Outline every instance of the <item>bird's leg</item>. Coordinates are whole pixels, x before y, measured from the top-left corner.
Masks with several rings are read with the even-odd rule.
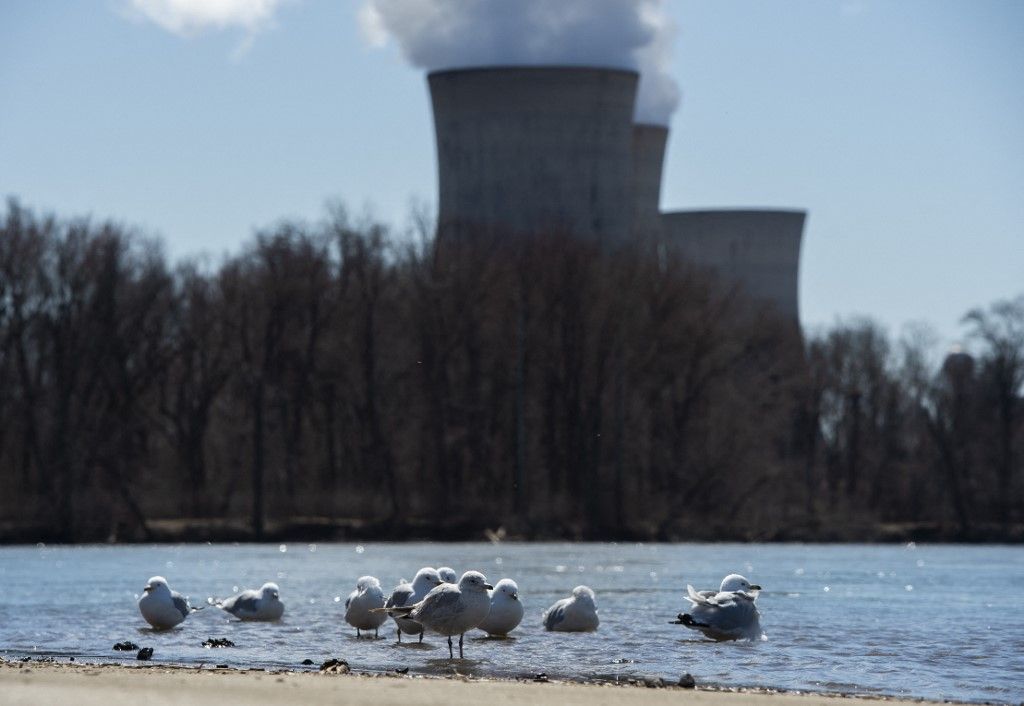
[[[463,642],[464,634],[460,634],[459,644],[460,652],[460,659],[464,658],[463,657]]]
[[[425,631],[421,631],[419,634],[419,643],[422,643],[424,634]]]
[[[375,628],[374,640],[379,638],[379,628]]]
[[[451,636],[449,636],[447,642],[448,640],[448,644],[450,653],[450,659],[453,659],[453,645],[452,641]],[[461,644],[460,646],[460,658],[461,656]]]
[[[400,628],[396,628],[398,643],[401,643],[402,640],[401,637],[402,632]]]
[[[361,638],[361,633],[359,628],[357,628],[357,639]]]

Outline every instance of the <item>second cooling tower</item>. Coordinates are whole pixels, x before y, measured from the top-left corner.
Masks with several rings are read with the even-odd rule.
[[[632,199],[633,217],[632,232],[636,239],[660,238],[662,233],[662,221],[659,209],[663,167],[668,131],[666,126],[640,123],[633,126],[633,162],[632,166],[633,194]]]
[[[780,314],[795,322],[799,322],[798,285],[800,249],[807,212],[799,210],[735,209],[718,210],[678,211],[663,214],[663,228],[669,247],[689,261],[714,272],[724,285],[737,287],[754,298],[772,304]]]
[[[438,155],[439,197],[439,233],[504,235],[562,233],[615,243],[629,238],[631,223],[633,113],[638,80],[636,71],[580,67],[503,67],[437,71],[428,76],[434,115]]]

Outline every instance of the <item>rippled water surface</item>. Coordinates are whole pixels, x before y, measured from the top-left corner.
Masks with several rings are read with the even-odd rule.
[[[72,656],[85,661],[116,661],[135,657],[110,651],[113,643],[127,639],[155,649],[154,661],[297,668],[303,659],[345,658],[356,670],[446,671],[449,665],[445,638],[429,635],[424,645],[395,643],[393,623],[385,624],[381,640],[359,640],[343,620],[343,601],[360,575],[377,575],[387,589],[425,565],[482,570],[492,583],[507,576],[517,580],[528,615],[510,640],[490,640],[477,633],[468,636],[461,671],[484,675],[533,675],[596,677],[656,675],[675,680],[684,671],[707,683],[1017,703],[1024,699],[1024,549],[1014,547],[916,546],[540,544],[292,544],[282,545],[233,545],[0,547],[0,652],[10,657],[37,654]],[[195,603],[275,579],[288,609],[278,624],[239,623],[214,607],[194,614],[178,629],[158,634],[147,629],[134,603],[148,576],[160,574]],[[669,621],[688,605],[682,598],[687,583],[707,589],[735,570],[765,587],[758,600],[766,642],[714,644]],[[542,610],[581,582],[596,590],[602,623],[596,634],[552,634],[539,627]],[[229,637],[237,647],[209,651],[200,645],[208,637]]]

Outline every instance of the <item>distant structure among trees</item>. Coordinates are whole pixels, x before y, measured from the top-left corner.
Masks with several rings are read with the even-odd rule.
[[[438,162],[438,226],[441,236],[512,240],[544,233],[560,233],[609,248],[646,240],[704,270],[721,284],[774,306],[778,313],[796,325],[799,321],[797,292],[800,251],[806,212],[797,210],[734,209],[660,212],[660,196],[668,127],[634,122],[639,76],[636,71],[588,66],[498,66],[437,71],[428,75],[434,117]]]
[[[725,537],[759,539],[1020,538],[1024,512],[1024,408],[1024,296],[967,313],[967,350],[944,359],[924,330],[894,340],[871,321],[851,321],[801,339],[775,307],[719,284],[681,257],[638,244],[611,252],[594,242],[554,232],[514,240],[482,237],[455,244],[434,239],[429,226],[411,237],[374,224],[354,226],[340,213],[318,227],[284,223],[259,234],[242,252],[219,263],[168,263],[159,245],[114,224],[41,216],[10,201],[0,225],[0,537],[8,541],[377,537],[473,538],[503,526],[508,536],[670,539]]]

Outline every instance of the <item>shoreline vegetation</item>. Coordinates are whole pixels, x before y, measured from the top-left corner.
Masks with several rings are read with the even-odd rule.
[[[693,686],[677,685],[676,680],[653,676],[634,676],[615,682],[604,680],[577,681],[552,679],[539,675],[520,678],[471,677],[457,672],[442,676],[387,673],[356,673],[343,669],[278,670],[221,668],[214,665],[187,666],[155,664],[134,666],[43,660],[10,660],[0,657],[0,691],[8,704],[75,703],[84,706],[115,706],[119,704],[211,704],[240,703],[278,706],[283,703],[334,704],[339,702],[405,706],[412,701],[429,706],[466,703],[529,703],[583,706],[606,703],[645,706],[687,704],[693,706],[737,706],[754,703],[776,706],[849,706],[852,700],[859,704],[950,703],[898,697],[797,692],[752,688],[722,688],[697,684]]]
[[[761,302],[643,237],[615,250],[557,232],[535,234],[439,233],[425,216],[405,233],[334,210],[320,223],[282,222],[257,233],[239,252],[215,259],[169,261],[160,243],[117,223],[36,214],[11,199],[0,223],[0,542],[307,541],[495,538],[648,541],[1022,541],[1024,532],[1024,294],[972,310],[962,318],[965,348],[947,351],[925,325],[892,334],[868,318],[805,331]]]
[[[679,534],[659,535],[653,527],[648,533],[636,532],[629,535],[584,536],[569,526],[542,533],[519,533],[456,522],[444,524],[426,523],[374,523],[359,519],[342,520],[314,517],[266,524],[262,536],[257,537],[248,522],[216,519],[182,519],[149,521],[144,539],[137,535],[120,536],[113,533],[98,543],[148,543],[159,544],[202,543],[347,542],[352,541],[385,542],[435,541],[439,542],[486,541],[492,542],[623,541],[677,543],[689,542],[840,543],[872,543],[885,544],[919,542],[940,543],[993,543],[1024,544],[1024,524],[1009,526],[999,524],[975,525],[966,534],[959,527],[932,523],[886,523],[819,526],[798,525],[774,528],[770,533],[743,532],[740,528],[725,526],[708,526]],[[45,525],[23,525],[0,522],[0,545],[51,544],[95,544],[97,539],[65,542]]]

